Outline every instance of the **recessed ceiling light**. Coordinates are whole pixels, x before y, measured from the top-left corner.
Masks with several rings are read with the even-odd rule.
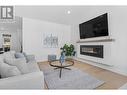
[[[68,11],[66,12],[69,14],[72,12]]]

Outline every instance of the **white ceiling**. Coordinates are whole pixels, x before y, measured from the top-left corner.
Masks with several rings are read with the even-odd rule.
[[[108,10],[109,6],[15,6],[15,12],[16,16],[26,17],[36,19],[47,21],[63,24],[71,25],[74,24],[78,24],[90,19],[91,19],[102,14],[106,13]],[[71,13],[69,14],[67,14],[68,9]],[[110,7],[111,9],[111,6]],[[102,10],[104,11],[101,11]]]

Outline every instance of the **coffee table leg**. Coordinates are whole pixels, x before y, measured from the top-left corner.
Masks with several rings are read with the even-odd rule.
[[[64,67],[63,69],[71,70],[72,69],[68,68]]]
[[[62,68],[60,68],[60,73],[59,77],[61,78]]]

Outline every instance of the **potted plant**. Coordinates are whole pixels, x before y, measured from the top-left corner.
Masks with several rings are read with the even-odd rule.
[[[66,58],[70,58],[69,59],[71,58],[72,60],[73,55],[74,57],[76,52],[74,50],[74,45],[70,44],[72,45],[68,45],[66,44],[61,48],[60,49],[62,50],[61,54],[65,53]]]

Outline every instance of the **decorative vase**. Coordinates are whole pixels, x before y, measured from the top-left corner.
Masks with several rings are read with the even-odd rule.
[[[65,53],[61,53],[60,59],[60,63],[63,64],[65,61]]]

